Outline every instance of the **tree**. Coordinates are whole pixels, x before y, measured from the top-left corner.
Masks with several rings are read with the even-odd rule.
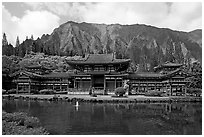
[[[16,45],[14,46],[19,47],[20,43],[19,38],[17,35],[16,44]]]
[[[34,40],[33,35],[31,35],[31,40]]]
[[[20,44],[19,37],[17,36],[15,48],[15,55],[18,56],[19,52],[19,48]]]
[[[124,95],[126,92],[126,91],[123,87],[119,87],[115,89],[115,94],[116,96],[120,96],[120,97]]]
[[[189,82],[187,86],[189,87],[187,88],[197,88],[201,89],[202,87],[202,67],[200,63],[198,62],[194,62],[192,65],[191,69],[190,67],[190,72],[189,72],[191,75],[192,76],[188,78]]]
[[[174,54],[173,43],[172,39],[168,39],[167,41],[166,52],[166,61],[174,62],[175,60],[174,56],[172,55]]]
[[[9,44],[8,43],[5,32],[3,35],[2,44],[2,55],[5,55],[10,56],[14,54],[14,49],[13,45]]]
[[[2,46],[4,46],[8,45],[8,41],[7,40],[6,35],[7,34],[3,33]]]
[[[7,34],[3,33],[2,46],[2,55],[7,55],[7,54],[8,48],[7,50],[8,45],[7,38],[6,39],[6,35]]]
[[[184,57],[182,52],[181,43],[179,42],[180,43],[176,42],[175,45],[175,55],[174,53],[176,60],[176,62],[179,63],[183,63]]]

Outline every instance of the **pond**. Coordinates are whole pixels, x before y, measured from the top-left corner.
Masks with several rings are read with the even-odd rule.
[[[164,135],[162,134],[171,135],[192,135],[202,134],[202,103],[151,103],[153,104],[147,103],[126,104],[96,103],[85,103],[79,102],[79,106],[77,108],[74,102],[60,102],[38,101],[12,100],[4,100],[3,98],[2,107],[6,112],[26,112],[32,116],[38,117],[43,127],[47,129],[50,134],[60,135],[73,134],[82,134],[101,135],[99,134],[108,135],[106,134],[113,135]]]

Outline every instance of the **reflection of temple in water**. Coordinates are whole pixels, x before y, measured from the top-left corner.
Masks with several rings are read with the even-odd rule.
[[[122,133],[131,134],[186,134],[197,133],[202,128],[198,125],[199,121],[202,126],[202,118],[201,113],[202,109],[199,104],[171,103],[173,104],[166,103],[134,104],[105,104],[107,103],[101,104],[81,103],[77,112],[75,108],[75,103],[63,102],[56,102],[34,101],[30,101],[30,103],[26,101],[13,101],[15,107],[19,107],[12,110],[29,110],[29,113],[33,116],[37,116],[40,120],[42,124],[54,134],[81,134],[77,132],[79,131],[83,134],[91,134],[95,133],[97,134],[112,133],[118,134]],[[11,107],[11,103],[4,103],[3,109]],[[197,127],[196,129],[191,127]]]

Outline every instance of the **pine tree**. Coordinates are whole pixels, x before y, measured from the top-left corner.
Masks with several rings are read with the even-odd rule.
[[[7,40],[6,35],[7,34],[3,33],[2,46],[4,46],[8,45],[8,41]]]
[[[8,53],[8,42],[6,36],[6,35],[7,34],[3,33],[2,46],[2,55],[7,55]]]
[[[14,54],[14,50],[13,45],[10,44],[9,42],[9,45],[6,37],[6,35],[7,34],[3,33],[2,46],[2,55],[10,56]]]
[[[19,48],[20,44],[19,37],[17,36],[15,48],[15,55],[18,56],[19,54]]]
[[[33,35],[31,35],[31,40],[34,40]]]
[[[20,43],[19,38],[17,35],[16,44],[16,45],[14,46],[19,47]]]

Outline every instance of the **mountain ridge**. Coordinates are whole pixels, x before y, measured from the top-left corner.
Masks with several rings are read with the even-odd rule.
[[[32,47],[26,46],[24,41],[19,47],[15,49],[21,49],[21,47],[27,48],[26,51],[40,52],[44,52],[45,54],[52,55],[69,56],[89,54],[98,53],[109,53],[116,52],[116,58],[130,58],[134,65],[140,65],[143,70],[152,70],[153,67],[166,61],[168,61],[180,63],[184,63],[188,60],[197,60],[202,63],[202,30],[196,30],[189,32],[177,31],[166,28],[158,28],[153,26],[142,24],[123,25],[117,24],[108,24],[110,25],[102,24],[88,23],[84,22],[80,23],[69,21],[62,24],[57,28],[55,28],[51,34],[42,35],[42,37],[29,43]]]

